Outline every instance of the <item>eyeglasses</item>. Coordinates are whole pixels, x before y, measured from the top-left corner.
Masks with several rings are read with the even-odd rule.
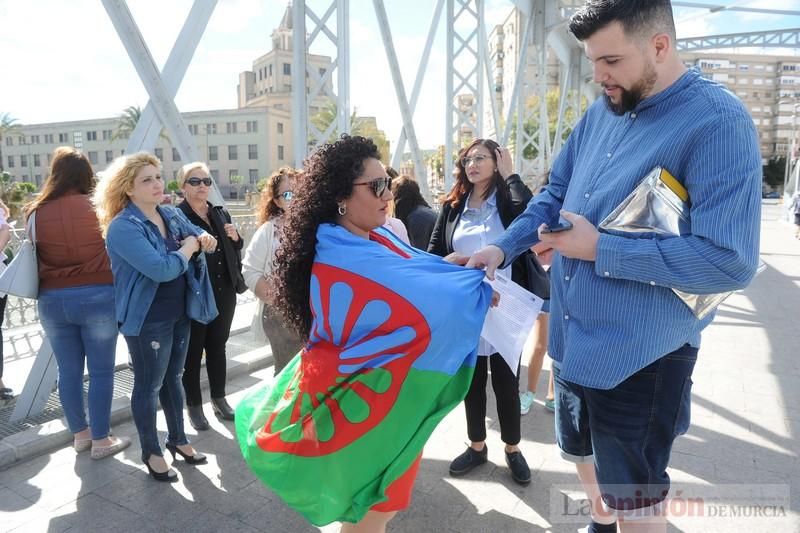
[[[185,182],[194,187],[198,187],[201,183],[209,188],[212,184],[212,179],[207,177],[206,178],[190,177]]]
[[[280,194],[280,197],[285,201],[291,201],[293,198],[293,191],[289,190],[286,191]]]
[[[380,198],[386,190],[388,188],[391,186],[392,178],[388,177],[379,177],[381,178],[376,178],[367,182],[356,183],[352,184],[355,186],[364,185],[369,185],[376,197]]]
[[[470,163],[474,163],[477,165],[481,164],[485,160],[491,157],[482,155],[477,155],[472,157],[465,157],[461,159],[462,166],[466,168]]]

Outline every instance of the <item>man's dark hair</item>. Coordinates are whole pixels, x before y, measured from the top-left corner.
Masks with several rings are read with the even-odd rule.
[[[569,25],[570,32],[580,41],[586,40],[599,30],[614,22],[619,22],[623,27],[626,36],[643,36],[648,38],[658,33],[668,33],[673,40],[677,39],[670,0],[588,0],[585,5],[572,15]]]

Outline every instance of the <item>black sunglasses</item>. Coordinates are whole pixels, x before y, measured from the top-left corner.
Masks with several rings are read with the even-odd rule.
[[[388,188],[391,186],[392,178],[388,177],[379,177],[381,178],[376,178],[367,182],[358,183],[354,183],[353,186],[366,185],[370,186],[372,190],[376,197],[380,198],[386,190]]]
[[[206,178],[190,177],[185,182],[194,187],[198,187],[201,183],[209,188],[212,184],[212,179],[207,177]]]

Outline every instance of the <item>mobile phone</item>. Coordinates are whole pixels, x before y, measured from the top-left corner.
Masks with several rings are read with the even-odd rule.
[[[551,227],[546,227],[541,230],[542,233],[556,233],[566,231],[572,229],[573,226],[571,222],[565,220],[558,223],[558,224]]]

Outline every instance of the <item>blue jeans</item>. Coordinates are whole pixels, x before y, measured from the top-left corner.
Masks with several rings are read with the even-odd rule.
[[[118,331],[115,315],[114,290],[112,285],[88,285],[61,289],[47,289],[40,291],[38,302],[40,321],[54,351],[59,371],[58,385],[59,395],[69,430],[76,434],[90,426],[92,438],[98,440],[109,436],[110,412],[112,399],[116,346]],[[90,425],[87,423],[83,394],[84,363],[88,368],[89,375],[88,408]]]
[[[652,507],[666,498],[670,487],[670,478],[666,471],[674,439],[687,431],[690,423],[691,377],[698,353],[697,348],[685,345],[637,372],[612,389],[606,390],[585,387],[561,379],[558,363],[554,363],[555,409],[556,438],[563,457],[572,462],[594,462],[597,479],[604,503],[613,510],[630,511]]]
[[[134,421],[139,435],[143,461],[147,461],[150,455],[164,456],[158,438],[156,426],[157,404],[160,400],[168,428],[167,444],[176,445],[189,444],[184,429],[183,411],[184,399],[182,377],[188,346],[190,330],[190,320],[184,315],[171,320],[143,323],[139,336],[125,336],[131,356],[134,373],[134,385],[132,393],[131,404]]]

